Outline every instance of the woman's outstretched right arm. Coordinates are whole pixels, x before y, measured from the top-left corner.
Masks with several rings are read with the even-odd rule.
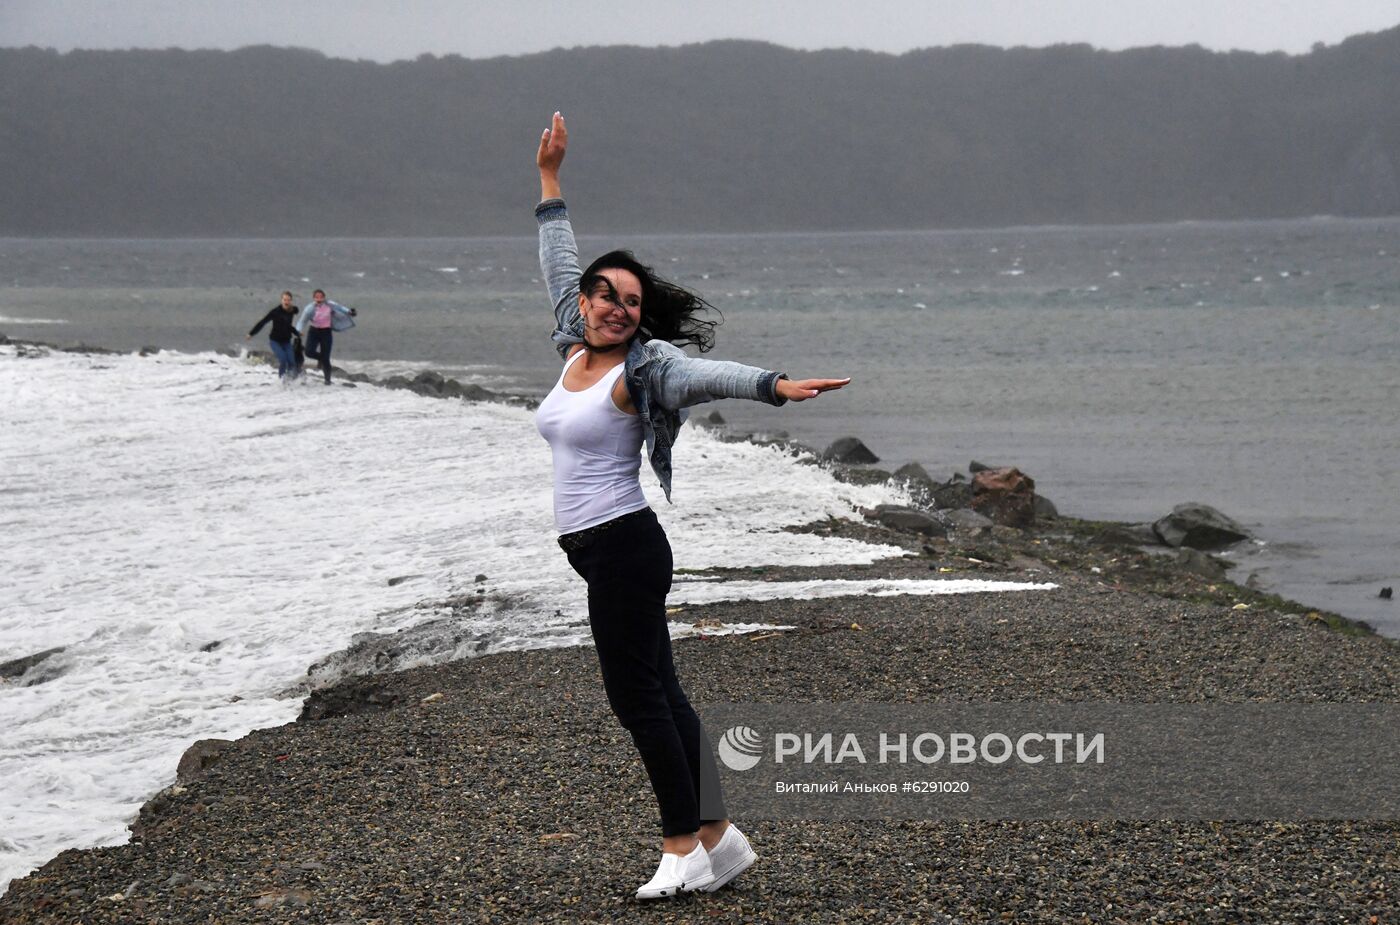
[[[561,356],[565,356],[574,345],[582,342],[582,327],[578,304],[579,284],[581,274],[576,243],[561,192],[559,173],[567,146],[567,133],[562,116],[557,111],[553,116],[551,127],[542,133],[537,158],[541,183],[541,201],[535,209],[539,230],[539,253],[541,269],[553,304],[556,321],[553,339]]]

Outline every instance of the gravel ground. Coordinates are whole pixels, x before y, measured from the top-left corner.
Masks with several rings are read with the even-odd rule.
[[[739,819],[760,853],[760,863],[722,891],[647,905],[630,898],[657,861],[655,804],[629,738],[607,710],[591,648],[506,654],[348,681],[308,701],[308,720],[259,731],[227,747],[202,775],[148,803],[128,846],[64,853],[0,898],[4,922],[793,922],[1395,922],[1400,914],[1400,823],[1146,822],[794,822]],[[912,576],[958,565],[986,577],[1053,579],[1062,586],[1051,592],[725,604],[688,608],[675,619],[782,622],[799,629],[767,638],[704,636],[676,643],[678,668],[693,701],[1197,701],[1201,700],[1394,701],[1400,698],[1400,647],[1382,638],[1332,629],[1315,615],[1187,601],[1194,580],[1182,577],[1175,596],[1134,591],[1102,575],[1029,561],[1025,544],[988,552],[1037,572],[970,563],[947,544],[876,566],[841,571],[853,577]]]

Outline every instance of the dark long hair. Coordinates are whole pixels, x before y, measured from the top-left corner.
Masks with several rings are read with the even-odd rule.
[[[580,281],[580,291],[591,298],[601,290],[606,292],[610,298],[617,299],[618,295],[611,283],[600,271],[607,269],[620,269],[630,271],[641,283],[642,297],[639,333],[646,339],[661,339],[681,346],[694,344],[701,353],[710,350],[714,343],[714,328],[723,320],[722,314],[701,296],[657,276],[651,268],[639,262],[630,251],[614,250],[595,259],[584,272]],[[717,321],[699,316],[706,311],[721,315]]]

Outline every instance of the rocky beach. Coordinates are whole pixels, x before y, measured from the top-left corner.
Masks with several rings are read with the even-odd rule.
[[[754,922],[1392,922],[1400,912],[1400,822],[1277,821],[802,822],[750,819],[731,806],[761,857],[757,866],[717,893],[643,905],[630,898],[656,861],[656,808],[630,740],[609,712],[589,646],[502,653],[341,679],[308,695],[299,721],[190,749],[173,784],[144,805],[124,846],[66,852],[11,886],[0,902],[3,922]],[[886,474],[847,443],[800,458],[854,482],[897,479],[912,501],[793,529],[887,544],[903,553],[868,565],[755,567],[706,573],[752,580],[972,578],[1054,583],[1053,591],[936,597],[899,596],[721,602],[680,606],[671,619],[690,626],[674,648],[681,681],[697,706],[723,701],[949,703],[1400,702],[1400,646],[1357,623],[1233,583],[1215,550],[1244,536],[1219,513],[1186,505],[1150,525],[1110,524],[1065,517],[1035,494],[1033,480],[1011,468],[981,466],[941,481],[914,467]],[[463,401],[493,397],[427,374],[382,385]],[[394,667],[395,637],[384,636],[359,663]],[[714,636],[706,628],[745,623],[779,624],[791,630]],[[735,434],[727,439],[783,443],[782,435]]]

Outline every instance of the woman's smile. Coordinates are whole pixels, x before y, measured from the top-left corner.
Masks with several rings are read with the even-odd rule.
[[[626,269],[616,268],[606,268],[599,275],[601,279],[584,301],[585,320],[596,336],[615,343],[627,340],[634,334],[640,323],[642,295],[642,284],[636,275]]]

